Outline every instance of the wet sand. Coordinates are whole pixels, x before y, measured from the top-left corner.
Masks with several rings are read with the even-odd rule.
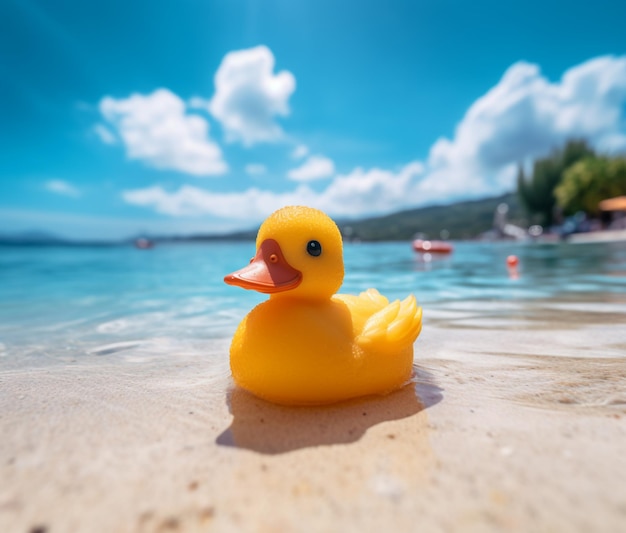
[[[483,306],[480,312],[458,305],[426,310],[426,324],[416,344],[416,382],[386,397],[365,399],[325,408],[290,408],[271,405],[231,387],[226,356],[229,341],[204,342],[200,351],[175,348],[154,356],[150,347],[120,346],[78,357],[51,358],[22,365],[5,356],[0,361],[0,532],[188,531],[575,531],[616,532],[626,524],[626,307],[623,300],[588,308],[554,303],[508,309]]]

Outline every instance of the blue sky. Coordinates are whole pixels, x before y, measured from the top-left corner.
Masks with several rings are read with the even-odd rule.
[[[212,232],[252,227],[280,205],[302,203],[322,208],[337,218],[361,217],[424,205],[489,196],[513,189],[516,165],[532,161],[572,137],[585,137],[603,152],[626,152],[626,3],[620,2],[384,1],[229,1],[125,2],[36,1],[5,0],[0,8],[0,233],[41,229],[73,238],[121,238],[142,232],[154,234]]]

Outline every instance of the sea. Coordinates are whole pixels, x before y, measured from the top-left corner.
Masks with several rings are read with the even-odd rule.
[[[255,252],[253,242],[167,243],[145,250],[127,246],[0,246],[0,364],[37,365],[52,361],[75,361],[81,358],[126,354],[129,359],[156,353],[163,358],[182,353],[201,354],[212,342],[224,347],[247,312],[267,296],[224,284],[223,276],[247,264]],[[417,254],[408,242],[386,243],[348,243],[344,245],[345,278],[341,293],[356,293],[374,287],[391,300],[413,293],[424,310],[424,328],[432,323],[478,316],[485,320],[496,320],[504,327],[519,323],[520,316],[534,309],[556,308],[561,316],[569,312],[604,311],[607,317],[626,316],[626,243],[570,244],[566,243],[456,242],[453,253],[443,256]],[[520,259],[516,270],[506,264],[510,254]]]

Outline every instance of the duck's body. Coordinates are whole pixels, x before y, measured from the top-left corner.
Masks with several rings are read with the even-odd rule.
[[[270,293],[270,299],[254,308],[239,325],[232,342],[230,354],[233,377],[238,385],[264,399],[285,404],[325,404],[365,395],[387,393],[405,384],[412,377],[413,343],[421,330],[421,312],[413,296],[391,303],[372,288],[358,296],[334,294],[343,280],[343,261],[341,255],[341,237],[335,224],[321,212],[309,208],[291,207],[280,210],[269,218],[260,229],[257,241],[258,253],[249,266],[226,277],[225,282]]]
[[[265,399],[279,403],[294,404],[314,404],[329,403],[363,395],[390,392],[408,381],[411,377],[413,357],[413,342],[417,336],[421,323],[414,299],[408,299],[400,312],[400,302],[389,305],[386,299],[371,289],[359,297],[339,295],[322,302],[273,298],[259,305],[248,314],[238,328],[231,346],[231,368],[236,382],[244,388]],[[400,324],[399,338],[387,331]],[[391,311],[389,316],[370,317],[386,310]],[[371,321],[369,333],[365,331],[368,317]],[[403,327],[402,320],[411,322]]]

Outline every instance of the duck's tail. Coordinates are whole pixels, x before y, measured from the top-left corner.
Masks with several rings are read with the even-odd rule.
[[[386,299],[377,292],[371,289],[366,293],[362,293],[361,297],[367,296],[380,304],[382,299],[386,305],[369,317],[365,323],[362,331],[356,340],[361,347],[368,348],[384,347],[385,351],[393,352],[410,346],[416,339],[421,331],[422,323],[422,309],[417,304],[415,297],[411,295],[401,301],[397,300],[389,304]]]

